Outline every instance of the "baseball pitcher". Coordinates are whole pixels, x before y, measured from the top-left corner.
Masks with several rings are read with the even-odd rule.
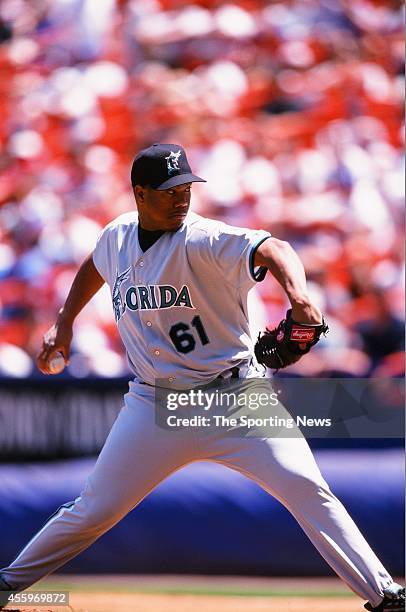
[[[301,261],[289,244],[271,236],[268,232],[234,227],[189,212],[192,182],[204,180],[192,173],[183,147],[175,144],[155,144],[136,155],[130,174],[137,210],[116,218],[103,230],[95,248],[81,266],[54,326],[46,333],[36,364],[45,375],[51,373],[50,358],[59,350],[68,363],[75,318],[105,282],[110,288],[114,315],[133,374],[123,406],[80,497],[60,507],[9,566],[0,571],[0,588],[3,592],[24,590],[80,553],[127,514],[166,477],[191,461],[210,460],[242,472],[286,506],[335,573],[364,601],[366,610],[378,612],[404,611],[405,592],[388,574],[320,473],[305,439],[240,437],[199,434],[188,436],[175,432],[159,437],[153,407],[156,388],[178,391],[209,384],[219,379],[231,380],[238,386],[250,379],[261,378],[266,370],[284,368],[302,358],[328,329],[320,310],[308,298],[305,274]],[[246,301],[249,290],[264,278],[268,269],[285,291],[292,307],[275,330],[263,332],[255,342],[250,336]],[[184,406],[184,411],[193,415],[193,406]]]

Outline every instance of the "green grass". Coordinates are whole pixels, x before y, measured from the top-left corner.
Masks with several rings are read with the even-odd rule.
[[[99,581],[96,583],[83,581],[79,583],[72,583],[68,580],[59,582],[55,581],[49,582],[45,580],[41,582],[41,587],[37,587],[32,590],[36,590],[40,588],[46,590],[66,590],[70,592],[95,592],[106,591],[119,593],[132,593],[190,595],[232,596],[243,597],[353,597],[352,593],[346,589],[328,590],[308,589],[310,590],[296,589],[285,590],[283,589],[251,587],[242,588],[226,586],[222,587],[218,585],[214,586],[209,584],[205,586],[200,585],[170,586],[162,584],[162,586],[148,586],[144,587],[138,584],[131,585],[131,583],[119,584],[115,584],[106,580],[105,583]]]

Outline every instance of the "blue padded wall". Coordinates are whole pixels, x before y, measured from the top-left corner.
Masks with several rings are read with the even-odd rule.
[[[310,543],[288,511],[255,484],[232,470],[210,463],[196,463],[185,468],[165,481],[130,514],[86,551],[66,565],[62,571],[81,573],[113,572],[118,573],[153,573],[157,572],[223,574],[291,575],[302,576],[331,574],[330,569]],[[403,574],[404,543],[404,486],[403,453],[400,449],[380,450],[316,450],[317,461],[333,492],[341,499],[375,551],[389,570],[396,575]],[[7,564],[60,505],[77,497],[94,462],[90,459],[76,459],[54,463],[18,464],[0,464],[0,568]]]

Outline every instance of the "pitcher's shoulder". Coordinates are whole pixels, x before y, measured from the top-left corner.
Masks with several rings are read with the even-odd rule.
[[[106,228],[115,228],[121,226],[127,227],[129,226],[133,227],[134,226],[138,226],[138,213],[135,211],[131,211],[122,214],[115,218],[106,225]]]
[[[193,212],[189,212],[187,219],[187,227],[190,232],[196,232],[205,234],[207,236],[215,236],[221,234],[233,233],[237,230],[243,232],[245,228],[239,228],[231,226],[222,221],[202,216]]]

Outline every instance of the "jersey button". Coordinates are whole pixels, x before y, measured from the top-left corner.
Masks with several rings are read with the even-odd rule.
[[[154,353],[157,357],[158,356],[160,355],[160,351],[159,350],[155,350]]]
[[[144,265],[144,261],[142,260],[140,260],[139,265],[141,267],[145,266]]]
[[[148,327],[151,327],[152,325],[151,321],[147,321],[146,324]]]
[[[171,384],[175,379],[175,377],[169,377],[168,380]]]

